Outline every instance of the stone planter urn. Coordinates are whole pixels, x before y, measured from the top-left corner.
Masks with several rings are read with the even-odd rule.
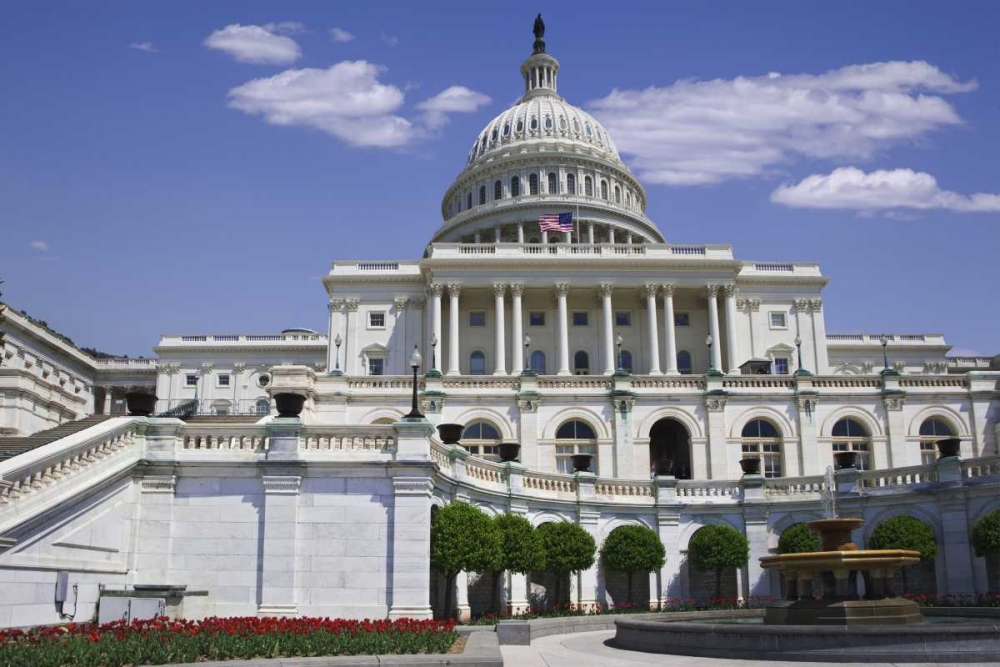
[[[835,464],[835,468],[839,470],[842,469],[853,468],[857,467],[857,451],[843,451],[834,453]]]
[[[587,454],[576,454],[571,456],[574,472],[588,472],[590,468],[593,459],[593,455]]]
[[[653,466],[654,474],[657,476],[666,476],[674,474],[674,461],[671,459],[659,459],[654,462]]]
[[[302,395],[293,393],[279,393],[274,395],[275,404],[280,418],[298,418],[303,409],[306,397]]]
[[[938,452],[939,458],[956,457],[960,455],[960,450],[961,440],[958,438],[945,438],[935,442]]]
[[[519,456],[521,447],[520,443],[505,442],[501,442],[498,446],[498,451],[501,461],[506,462],[516,462]]]
[[[437,425],[439,436],[443,443],[451,445],[452,444],[459,444],[462,433],[465,425],[453,423],[443,423]]]
[[[152,415],[155,409],[157,398],[154,394],[143,392],[129,392],[125,395],[128,413],[130,416],[148,416]]]
[[[758,457],[748,457],[740,460],[740,465],[744,475],[759,475],[761,467],[761,459]]]

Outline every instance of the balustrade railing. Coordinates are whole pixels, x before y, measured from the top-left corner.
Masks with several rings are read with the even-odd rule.
[[[221,424],[211,425],[185,426],[181,436],[181,450],[186,451],[204,450],[261,453],[268,450],[269,442],[266,428],[255,425],[244,425]]]
[[[538,385],[539,389],[576,389],[599,390],[607,390],[613,388],[613,381],[609,378],[602,376],[546,376],[538,378]]]
[[[705,389],[705,382],[703,376],[633,376],[630,383],[632,389],[671,390],[677,390],[700,391]]]
[[[549,498],[570,497],[575,497],[576,491],[576,480],[573,476],[529,471],[524,472],[522,484],[526,494]]]
[[[655,481],[639,480],[628,480],[605,478],[598,478],[595,483],[595,493],[599,496],[607,496],[619,501],[641,501],[645,500],[652,501],[656,495]]]
[[[431,443],[430,452],[432,461],[438,466],[439,471],[450,476],[454,473],[450,455],[450,451],[448,447],[435,439],[431,439]]]
[[[677,496],[681,498],[715,498],[734,499],[740,496],[740,484],[738,480],[733,481],[725,480],[681,480],[677,482],[676,491]]]
[[[511,378],[480,376],[463,376],[459,377],[444,377],[442,380],[443,389],[491,390],[518,390],[520,386],[520,381],[516,378]]]
[[[826,489],[825,477],[821,475],[813,476],[778,478],[765,478],[764,487],[766,496],[790,496],[817,495]]]
[[[300,450],[311,452],[373,452],[386,453],[395,451],[396,443],[395,431],[391,425],[378,425],[352,426],[306,426],[302,428],[300,439]]]
[[[938,477],[936,466],[932,464],[913,466],[880,470],[866,470],[860,472],[858,484],[863,489],[877,489],[881,488],[909,486],[937,481]]]
[[[899,388],[912,389],[926,388],[935,389],[941,388],[958,389],[966,388],[966,378],[962,376],[923,376],[899,377]]]
[[[795,381],[792,377],[782,376],[752,375],[745,377],[741,377],[727,378],[723,380],[723,388],[728,389],[794,389],[795,385]]]
[[[495,488],[500,487],[506,489],[506,476],[504,466],[478,457],[471,456],[465,460],[467,477],[487,486]]]
[[[990,456],[962,461],[962,477],[965,479],[974,479],[989,476],[1000,475],[1000,456]]]
[[[357,376],[348,378],[347,383],[348,389],[355,390],[399,390],[412,391],[412,378],[408,376]],[[418,379],[418,389],[422,391],[425,387],[424,380]]]

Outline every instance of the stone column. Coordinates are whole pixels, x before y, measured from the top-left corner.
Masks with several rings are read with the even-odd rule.
[[[517,226],[517,241],[520,245],[524,243],[524,226],[523,222],[519,222]]]
[[[658,288],[656,284],[646,284],[645,287],[647,310],[649,322],[648,329],[649,375],[661,375],[659,353],[659,341],[657,320],[656,296]]]
[[[523,347],[522,343],[523,335],[522,296],[524,285],[519,283],[510,284],[512,299],[512,374],[517,374],[523,371],[525,367],[525,361],[523,357]]]
[[[711,366],[722,373],[721,340],[719,330],[718,312],[717,295],[719,286],[715,284],[707,285],[709,325],[710,334],[713,338]]]
[[[495,296],[495,368],[494,375],[507,375],[505,347],[506,342],[505,329],[505,299],[506,285],[502,284],[494,284],[493,288]]]
[[[568,283],[556,283],[555,288],[557,297],[558,311],[558,331],[559,341],[558,358],[559,364],[558,371],[558,375],[570,375],[569,358],[568,323],[568,318],[567,295],[569,287]]]
[[[822,311],[823,299],[812,299],[810,303],[813,343],[812,347],[813,365],[809,370],[816,374],[827,374],[829,365],[826,341],[826,335],[824,317]]]
[[[389,618],[393,619],[405,617],[431,619],[429,573],[430,569],[430,528],[432,481],[430,477],[412,475],[392,477],[394,497],[391,546],[392,552],[391,570],[388,575],[391,588]]]
[[[970,529],[968,514],[968,503],[962,487],[961,459],[957,457],[948,457],[937,460],[939,485],[948,489],[937,496],[936,506],[943,532],[941,542],[943,549],[938,549],[937,560],[938,582],[942,579],[942,570],[946,590],[937,589],[939,594],[956,595],[976,593],[976,587],[973,560],[975,556],[969,541]]]
[[[434,365],[434,370],[439,370],[443,365],[442,361],[443,351],[442,322],[442,299],[443,285],[439,284],[430,285],[432,312],[432,336],[427,345],[427,351],[428,357]],[[435,350],[431,344],[431,340],[436,340],[438,348]]]
[[[579,596],[577,601],[581,605],[594,605],[601,596],[598,583],[599,557],[595,557],[595,561],[591,568],[580,573],[579,582]],[[580,509],[578,519],[579,525],[587,531],[594,539],[595,543],[599,543],[599,525],[600,513]],[[593,476],[588,474],[590,487],[593,488]],[[587,473],[577,473],[579,484],[579,478]]]
[[[669,376],[678,374],[675,320],[673,296],[674,292],[674,284],[663,284],[662,288],[664,315],[664,324],[666,340],[666,372]]]
[[[803,377],[797,377],[796,401],[797,405],[797,418],[799,437],[799,456],[794,458],[787,449],[783,452],[786,466],[783,476],[803,476],[820,475],[825,472],[825,465],[821,464],[817,439],[816,415],[817,396],[812,390],[811,378]],[[793,470],[791,461],[798,457],[799,471]]]
[[[339,333],[342,336],[341,332],[343,328],[343,314],[344,300],[330,298],[328,305],[329,316],[328,339],[328,348],[327,363],[328,371],[332,372],[337,368],[343,369],[337,358],[339,351],[333,342]]]
[[[727,451],[725,419],[726,398],[710,396],[706,398],[707,436],[707,447],[708,457],[707,466],[710,479],[717,480],[727,479],[728,463],[726,455]]]
[[[542,244],[548,244],[548,232],[546,231],[542,231],[541,234],[541,240]]]
[[[588,222],[588,244],[593,245],[595,241],[594,226],[593,222]]]
[[[725,284],[724,289],[725,297],[724,301],[726,314],[727,348],[727,372],[733,374],[740,374],[739,363],[740,354],[739,349],[739,341],[736,323],[736,297],[738,290],[735,284]]]
[[[358,342],[353,330],[357,325],[359,303],[359,299],[345,299],[346,312],[344,320],[345,325],[344,344],[344,358],[342,367],[345,375],[363,375],[367,374],[367,369],[363,369],[360,374],[356,364],[357,360],[357,349]]]
[[[609,237],[608,241],[611,245],[616,243],[615,236],[615,231],[614,227],[609,225],[608,229],[609,231]]]
[[[261,599],[258,609],[258,616],[290,616],[298,613],[295,597],[296,559],[295,539],[297,520],[297,509],[301,477],[294,475],[271,475],[265,474],[262,478],[264,490],[264,514],[261,562],[262,576]]]
[[[883,395],[883,402],[886,419],[888,442],[887,441],[888,461],[884,467],[903,467],[921,464],[919,448],[907,442],[903,414],[903,409],[905,405],[905,398],[900,391],[899,394]],[[883,467],[879,462],[873,460],[873,467]]]
[[[468,595],[468,581],[469,573],[465,571],[460,571],[456,576],[454,587],[456,617],[458,621],[463,623],[468,622],[471,618],[471,608]]]
[[[396,297],[393,301],[393,327],[390,339],[392,346],[389,353],[393,374],[404,375],[410,371],[408,365],[410,348],[406,335],[407,318],[405,310],[410,299],[403,297]]]
[[[460,352],[459,339],[460,331],[459,308],[459,297],[461,290],[461,285],[451,283],[448,287],[450,302],[449,322],[450,326],[449,331],[449,344],[448,375],[459,375],[460,371],[459,350]]]
[[[599,288],[601,293],[603,308],[603,341],[602,339],[604,354],[604,374],[609,375],[614,373],[616,364],[614,350],[613,315],[612,297],[613,285],[609,283],[602,283]]]

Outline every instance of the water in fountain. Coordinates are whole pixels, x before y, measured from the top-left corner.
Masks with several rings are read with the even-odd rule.
[[[827,466],[825,474],[825,488],[821,491],[820,498],[823,509],[824,517],[828,519],[833,519],[837,518],[836,496],[836,484],[832,466]]]

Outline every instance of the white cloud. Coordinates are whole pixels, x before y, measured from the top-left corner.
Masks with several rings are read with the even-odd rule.
[[[616,90],[588,105],[607,128],[622,153],[631,157],[640,176],[650,182],[677,185],[712,183],[735,178],[764,175],[800,156],[825,159],[866,159],[892,144],[915,140],[932,131],[963,122],[952,106],[942,96],[975,90],[976,82],[961,82],[924,61],[854,65],[816,75],[783,75],[773,72],[763,76],[705,81],[683,80],[666,87],[652,87],[642,90]]]
[[[204,41],[204,45],[209,48],[223,51],[239,62],[257,64],[290,64],[301,57],[301,48],[292,38],[277,33],[287,30],[287,24],[270,24],[266,26],[231,24],[220,30],[216,30]]]
[[[273,22],[264,24],[263,28],[269,32],[289,35],[302,33],[306,31],[306,27],[303,23],[294,21],[285,21],[283,22]]]
[[[131,49],[138,50],[149,53],[154,53],[158,51],[154,45],[151,41],[145,41],[143,42],[135,42],[130,44],[129,47]]]
[[[354,39],[354,35],[346,30],[337,27],[333,27],[328,31],[333,42],[349,42]]]
[[[867,173],[855,167],[842,167],[828,174],[815,174],[802,179],[799,183],[782,185],[771,193],[771,201],[791,207],[801,208],[852,209],[870,211],[902,208],[919,210],[940,209],[958,212],[1000,212],[1000,194],[979,193],[967,195],[941,189],[933,175],[908,169],[878,170]]]
[[[380,36],[381,40],[387,45],[393,47],[398,46],[399,42],[399,38],[396,36],[388,34],[383,30]]]
[[[430,129],[436,129],[446,122],[446,114],[474,111],[490,100],[486,96],[461,86],[454,86],[421,103],[418,108],[425,113],[416,122],[400,115],[406,93],[397,86],[378,81],[385,68],[365,61],[341,61],[326,69],[290,69],[270,77],[255,79],[229,90],[229,106],[252,115],[262,115],[267,122],[275,125],[307,127],[321,130],[353,146],[393,148],[408,145],[431,136]]]
[[[40,252],[47,252],[50,248],[49,244],[45,241],[41,240],[32,240],[29,245],[34,249]]]
[[[459,85],[455,85],[446,89],[437,95],[418,104],[417,108],[425,112],[424,121],[429,128],[439,128],[448,122],[447,113],[471,113],[476,111],[481,107],[491,102],[491,98],[484,94]]]

